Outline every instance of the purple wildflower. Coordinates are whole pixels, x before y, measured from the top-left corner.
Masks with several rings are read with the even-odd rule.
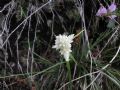
[[[114,12],[116,9],[116,4],[113,2],[108,8],[109,13],[110,12]]]
[[[103,6],[101,6],[98,11],[96,15],[97,16],[102,16],[106,14],[107,14],[107,9]]]
[[[116,5],[114,2],[108,7],[108,12],[112,13],[113,12],[115,11],[117,6]],[[116,15],[112,15],[108,16],[110,19],[113,19],[117,17]]]

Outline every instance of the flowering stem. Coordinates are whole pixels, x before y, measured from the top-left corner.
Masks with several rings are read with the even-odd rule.
[[[70,85],[69,86],[69,90],[72,90],[72,86],[71,79],[72,81],[71,76],[71,70],[69,61],[67,61],[66,64],[66,66],[68,70],[68,74]]]

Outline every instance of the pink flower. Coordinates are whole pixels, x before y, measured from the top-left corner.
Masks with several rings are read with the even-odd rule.
[[[116,9],[116,4],[113,2],[108,8],[109,13],[110,12],[114,12]]]
[[[107,14],[107,9],[103,6],[101,6],[98,10],[98,11],[96,15],[97,16],[103,16],[103,15]]]
[[[112,1],[111,5],[108,6],[108,9],[106,9],[102,4],[101,6],[98,10],[97,14],[95,15],[100,17],[102,16],[106,16],[105,15],[111,19],[113,19],[117,17],[114,12],[115,11],[117,7],[115,3],[113,2]],[[109,16],[109,14],[110,14],[110,15]]]
[[[108,7],[108,12],[112,13],[113,12],[115,11],[117,6],[116,5],[114,2]],[[117,17],[116,15],[112,15],[108,16],[110,19],[113,19]]]

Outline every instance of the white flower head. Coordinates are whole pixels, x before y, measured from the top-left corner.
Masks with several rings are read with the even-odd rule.
[[[72,53],[71,47],[71,43],[72,43],[74,38],[74,34],[68,35],[70,36],[65,35],[61,35],[61,34],[57,36],[56,35],[55,45],[51,48],[55,48],[55,49],[60,51],[61,55],[63,55],[66,61],[69,61],[69,57],[71,51]]]

